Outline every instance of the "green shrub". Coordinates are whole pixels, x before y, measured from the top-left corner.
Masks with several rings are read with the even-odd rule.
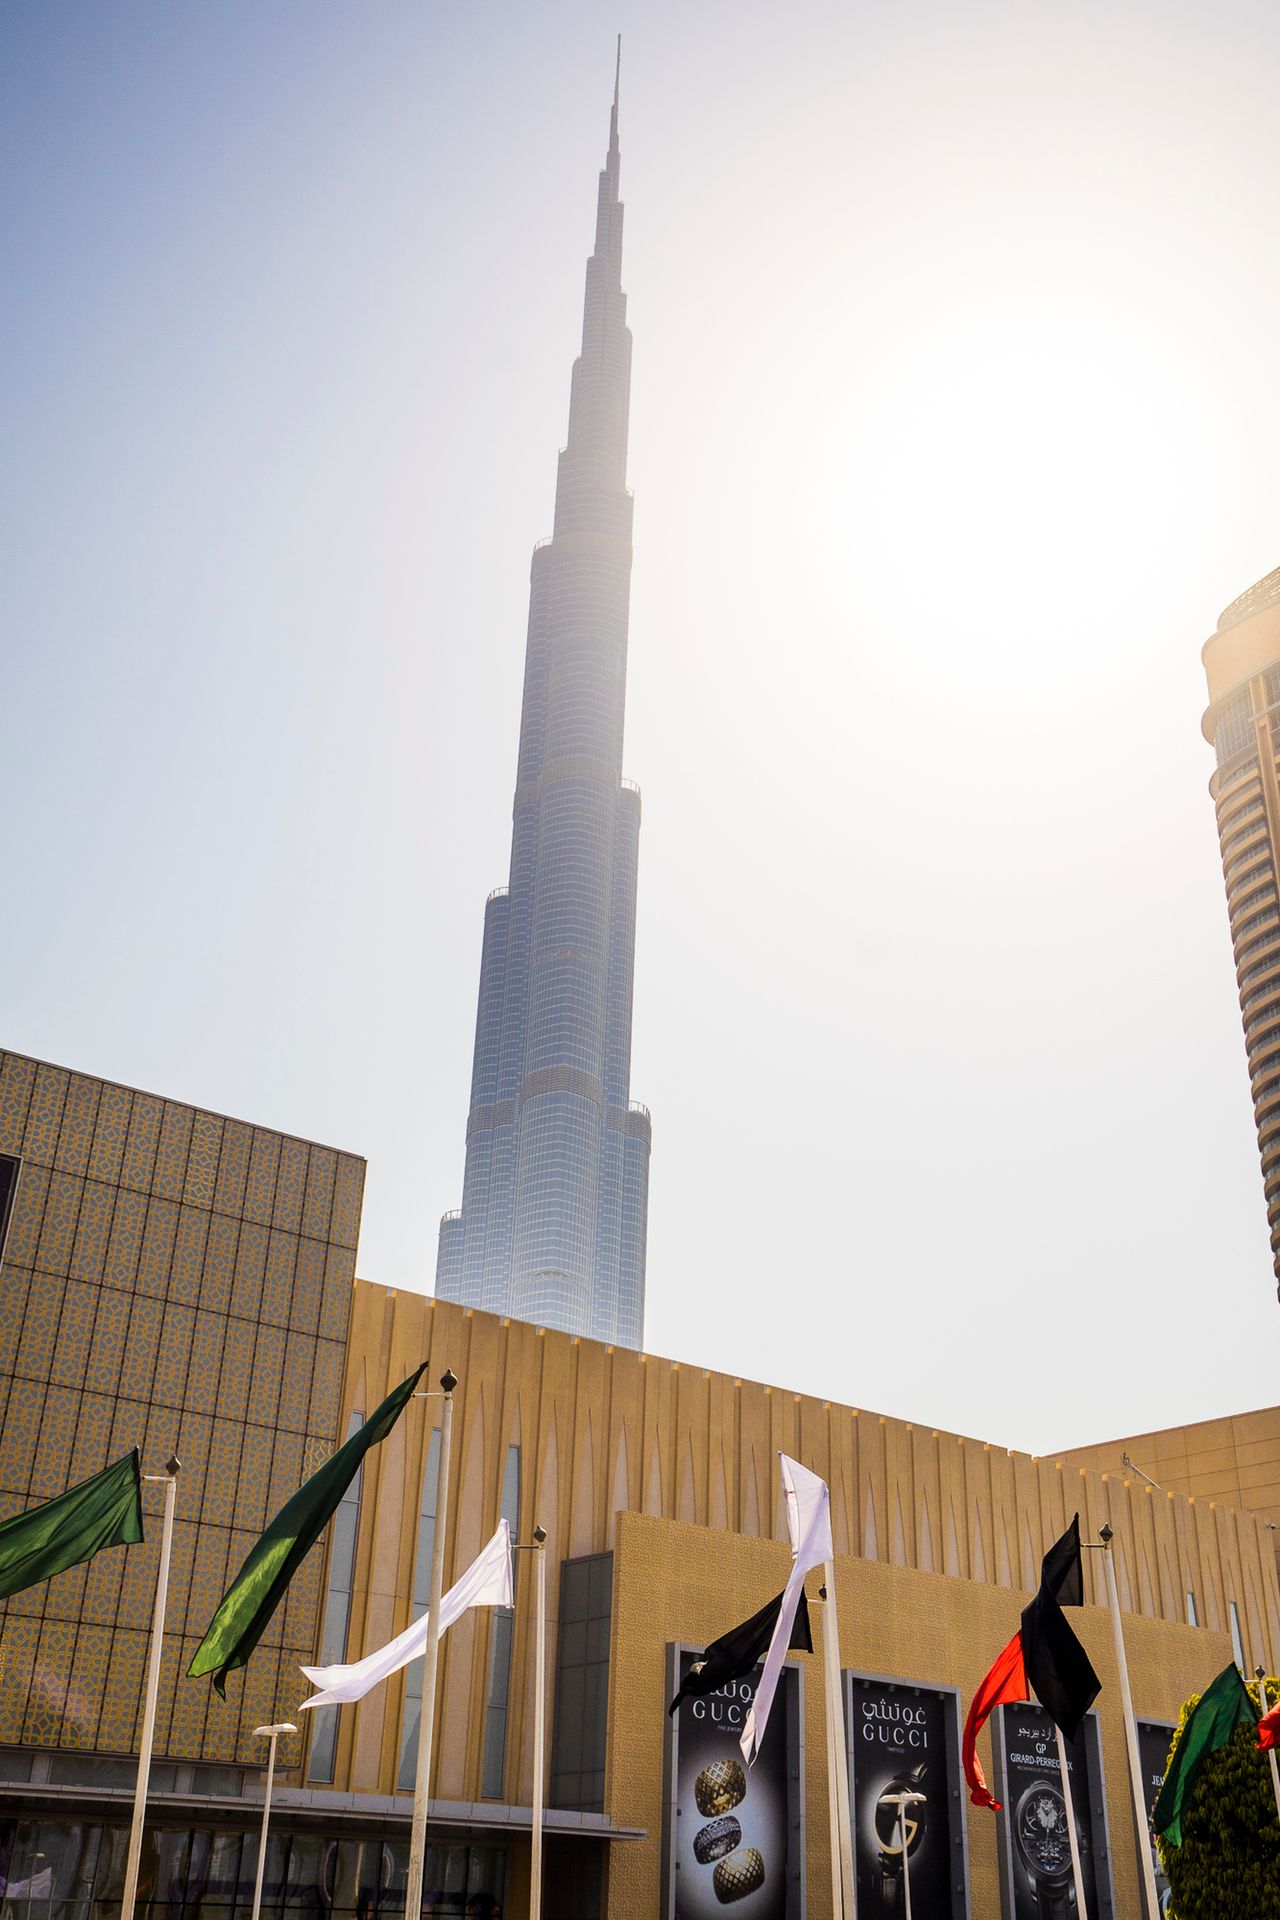
[[[1169,1920],[1280,1920],[1280,1828],[1269,1760],[1257,1750],[1255,1732],[1239,1726],[1227,1745],[1201,1763],[1182,1822],[1183,1842],[1179,1848],[1159,1842],[1160,1855],[1170,1887]],[[1183,1706],[1170,1752],[1175,1753],[1189,1716],[1200,1696],[1192,1695]],[[1270,1704],[1276,1704],[1278,1681],[1268,1680]],[[1252,1681],[1247,1690],[1257,1706],[1259,1688]]]

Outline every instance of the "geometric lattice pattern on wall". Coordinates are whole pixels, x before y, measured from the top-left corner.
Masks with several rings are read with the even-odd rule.
[[[313,1550],[245,1672],[230,1678],[226,1703],[184,1671],[224,1588],[269,1517],[336,1443],[365,1168],[361,1158],[0,1050],[0,1152],[21,1160],[0,1276],[0,1519],[58,1493],[138,1444],[145,1472],[158,1472],[171,1451],[181,1462],[155,1753],[178,1759],[249,1760],[254,1725],[291,1716],[299,1700],[298,1664],[316,1649],[323,1547]],[[135,1749],[158,1552],[162,1487],[144,1487],[148,1544],[112,1551],[0,1606],[0,1740],[119,1753]]]

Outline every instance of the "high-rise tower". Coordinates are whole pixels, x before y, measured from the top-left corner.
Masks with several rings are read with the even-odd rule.
[[[1210,701],[1201,728],[1216,751],[1217,769],[1210,784],[1215,801],[1275,1271],[1280,1281],[1280,898],[1276,889],[1280,840],[1280,568],[1256,584],[1225,609],[1203,651]]]
[[[436,1286],[441,1297],[615,1343],[639,1347],[642,1339],[650,1126],[648,1112],[629,1099],[633,974],[640,792],[621,772],[633,503],[625,483],[631,348],[621,276],[623,209],[619,199],[618,91],[615,83],[607,160],[599,179],[595,248],[587,265],[582,347],[572,373],[567,443],[559,458],[553,535],[534,549],[509,883],[489,896],[485,918],[462,1206],[441,1221]]]

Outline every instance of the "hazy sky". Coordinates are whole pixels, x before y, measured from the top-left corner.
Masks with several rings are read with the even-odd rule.
[[[1037,1451],[1276,1401],[1277,1309],[1203,740],[1200,647],[1224,604],[1279,562],[1280,16],[1272,4],[824,4],[819,0],[539,0],[539,5],[247,0],[187,5],[11,0],[0,11],[3,457],[0,1043],[366,1153],[370,1167],[360,1272],[389,1286],[430,1287],[439,1212],[459,1202],[484,895],[506,877],[531,543],[548,532],[620,26],[625,268],[635,346],[630,479],[637,493],[627,770],[644,788],[633,1093],[654,1111],[647,1330],[651,1350]]]

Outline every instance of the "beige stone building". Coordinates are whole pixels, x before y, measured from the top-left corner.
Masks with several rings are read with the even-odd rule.
[[[1259,1519],[1269,1531],[1280,1553],[1280,1407],[1271,1407],[1129,1436],[1065,1452],[1063,1460],[1110,1474],[1121,1473],[1140,1479],[1145,1474],[1162,1490],[1204,1503],[1211,1502]]]
[[[955,1766],[959,1719],[980,1676],[1014,1630],[1046,1547],[1078,1510],[1086,1540],[1110,1523],[1138,1711],[1158,1743],[1184,1697],[1240,1652],[1248,1665],[1280,1658],[1280,1590],[1260,1477],[1276,1414],[1241,1417],[1229,1446],[1124,1444],[1164,1491],[1119,1468],[1118,1442],[1090,1459],[1039,1460],[976,1440],[353,1279],[364,1165],[357,1157],[10,1054],[1,1056],[0,1492],[6,1514],[54,1494],[136,1442],[153,1471],[173,1448],[184,1462],[142,1890],[152,1920],[245,1920],[252,1900],[261,1753],[254,1726],[300,1717],[304,1737],[284,1744],[263,1911],[279,1920],[398,1920],[403,1892],[421,1677],[411,1665],[357,1705],[301,1717],[304,1660],[355,1658],[385,1642],[422,1609],[435,1524],[435,1402],[415,1402],[360,1475],[225,1704],[184,1670],[223,1589],[261,1528],[310,1468],[420,1362],[458,1374],[445,1547],[446,1577],[455,1578],[506,1514],[522,1541],[541,1523],[548,1535],[548,1916],[564,1920],[700,1913],[727,1888],[744,1920],[831,1913],[819,1580],[808,1580],[816,1655],[796,1655],[765,1753],[728,1811],[704,1819],[689,1757],[714,1731],[731,1761],[744,1694],[713,1696],[706,1721],[665,1712],[680,1663],[770,1599],[790,1564],[776,1454],[794,1454],[831,1486],[848,1762],[868,1873],[859,1920],[895,1912],[897,1862],[880,1818],[881,1791],[923,1763],[909,1740],[926,1741],[932,1834],[913,1871],[936,1874],[950,1914],[1019,1920],[1036,1887],[1015,1849],[1016,1768],[1046,1744],[1029,1708],[982,1738],[983,1764],[1011,1781],[1004,1815],[967,1808]],[[157,1534],[17,1597],[0,1613],[0,1876],[33,1894],[27,1920],[111,1920],[118,1907]],[[526,1912],[533,1754],[533,1579],[520,1555],[513,1610],[468,1613],[442,1643],[425,1914],[521,1917]],[[1097,1920],[1135,1915],[1136,1865],[1111,1645],[1096,1556],[1079,1627],[1104,1686],[1080,1754]]]

